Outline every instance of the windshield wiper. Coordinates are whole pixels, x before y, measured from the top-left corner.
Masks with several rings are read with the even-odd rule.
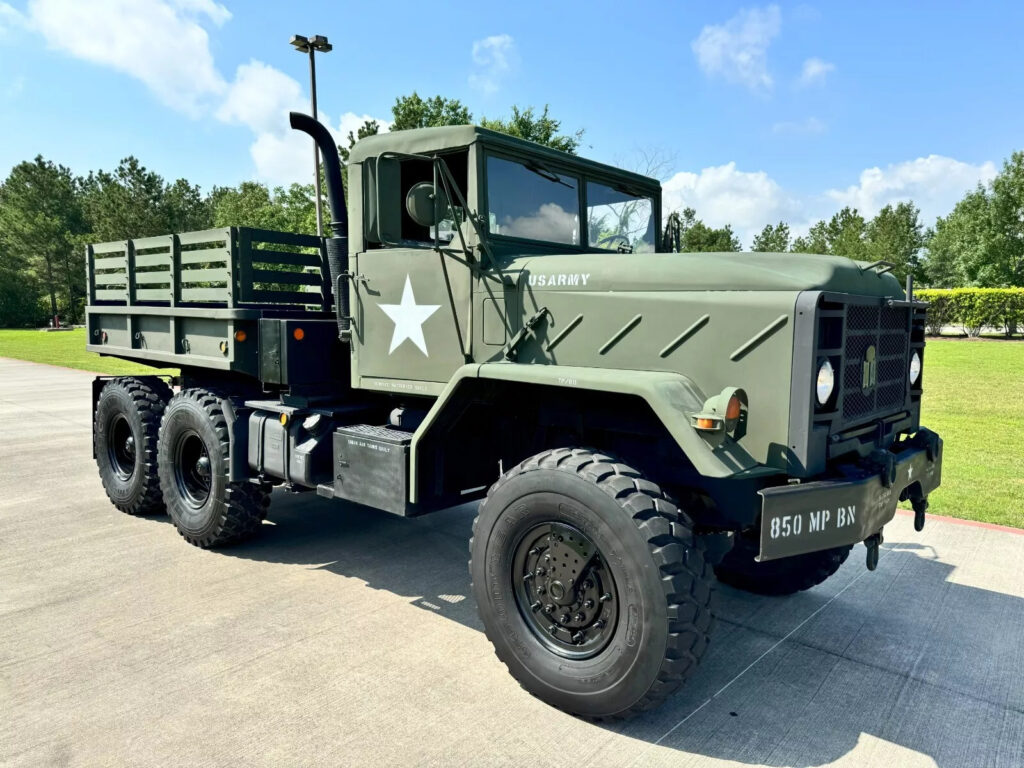
[[[524,167],[545,179],[552,182],[560,184],[571,189],[575,189],[572,185],[565,182],[555,173],[549,169],[535,161],[529,161]]]

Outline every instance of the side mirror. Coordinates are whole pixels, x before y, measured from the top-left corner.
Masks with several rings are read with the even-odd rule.
[[[411,219],[420,226],[430,227],[435,225],[446,217],[449,206],[449,202],[443,190],[439,188],[435,189],[433,183],[424,181],[414,184],[406,195],[406,209]]]

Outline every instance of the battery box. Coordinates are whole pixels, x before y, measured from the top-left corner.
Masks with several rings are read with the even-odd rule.
[[[411,433],[385,426],[355,425],[336,429],[334,433],[334,497],[344,499],[404,516],[408,513],[408,468]]]

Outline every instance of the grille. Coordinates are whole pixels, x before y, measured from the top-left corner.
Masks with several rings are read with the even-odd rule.
[[[907,371],[910,342],[910,309],[905,307],[848,304],[845,313],[844,370],[841,378],[842,418],[845,423],[868,420],[873,417],[894,412],[905,407],[908,383]]]

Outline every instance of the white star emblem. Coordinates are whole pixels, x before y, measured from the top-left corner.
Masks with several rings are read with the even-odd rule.
[[[400,304],[382,304],[378,305],[389,317],[395,324],[394,331],[389,350],[389,356],[403,342],[407,339],[412,341],[425,355],[429,356],[424,337],[422,327],[423,323],[440,308],[440,305],[417,305],[415,299],[409,275],[407,274],[403,292]]]

